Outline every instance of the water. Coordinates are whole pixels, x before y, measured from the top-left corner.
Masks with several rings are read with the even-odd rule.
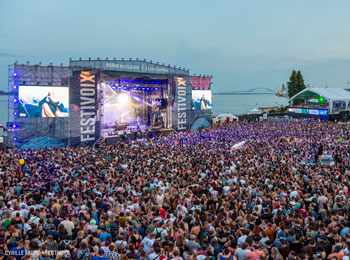
[[[288,99],[283,97],[278,97],[274,94],[245,94],[243,95],[213,95],[213,116],[221,113],[225,113],[229,112],[235,115],[246,113],[253,108],[275,106],[288,105]],[[0,96],[0,125],[5,126],[6,124],[8,115],[7,110],[8,106],[7,104],[8,100],[7,96]]]
[[[221,113],[225,113],[229,112],[235,115],[243,114],[255,108],[262,107],[283,106],[288,105],[288,98],[283,97],[279,97],[274,94],[246,94],[242,95],[213,95],[213,116]]]

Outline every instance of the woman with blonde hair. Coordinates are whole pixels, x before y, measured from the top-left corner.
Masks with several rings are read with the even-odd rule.
[[[283,260],[283,258],[279,251],[276,247],[272,247],[271,252],[271,256],[273,259],[274,260]]]

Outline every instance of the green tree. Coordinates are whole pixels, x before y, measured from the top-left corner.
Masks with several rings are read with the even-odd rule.
[[[289,98],[290,98],[296,94],[297,92],[298,94],[297,87],[297,73],[293,68],[292,74],[291,74],[288,86],[288,94]]]
[[[297,83],[296,85],[297,93],[305,89],[306,88],[303,77],[300,71],[298,71],[296,76],[297,78]]]
[[[290,99],[292,97],[301,91],[306,88],[303,77],[300,71],[297,72],[293,69],[290,79],[288,87],[288,95]]]

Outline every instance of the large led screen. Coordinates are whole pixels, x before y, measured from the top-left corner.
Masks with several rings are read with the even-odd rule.
[[[69,88],[64,86],[19,86],[18,100],[19,108],[19,116],[32,118],[37,117],[68,117],[69,115],[68,109],[69,105]]]
[[[212,95],[211,90],[193,90],[192,93],[192,108],[198,110],[203,110],[212,109]]]

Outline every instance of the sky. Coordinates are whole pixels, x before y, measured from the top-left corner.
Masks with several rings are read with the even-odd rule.
[[[259,87],[274,89],[288,80],[293,69],[300,70],[304,76],[305,82],[315,87],[347,87],[350,80],[350,1],[346,0],[296,0],[292,1],[270,0],[252,0],[248,1],[224,0],[121,0],[0,0],[0,90],[7,90],[8,65],[15,62],[37,64],[41,62],[47,65],[51,62],[55,65],[62,63],[67,66],[70,56],[74,59],[96,57],[139,58],[189,68],[191,74],[213,75],[213,91],[241,90]]]

